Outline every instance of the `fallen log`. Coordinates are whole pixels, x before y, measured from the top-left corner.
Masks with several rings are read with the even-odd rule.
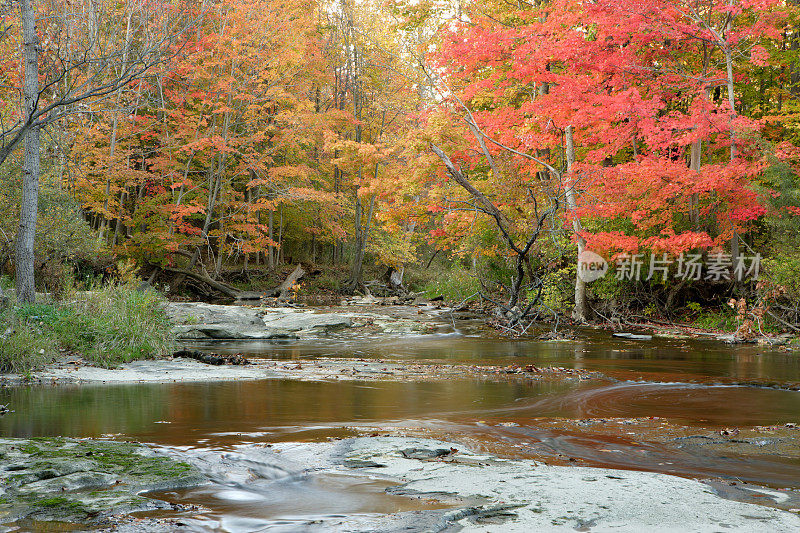
[[[262,297],[263,293],[251,291],[241,291],[227,284],[215,280],[205,275],[189,270],[172,267],[164,267],[162,269],[188,277],[196,281],[204,284],[216,291],[230,298],[241,300],[256,300]]]
[[[224,365],[247,365],[251,362],[238,354],[230,355],[221,355],[205,353],[197,350],[181,350],[173,353],[173,357],[190,358],[206,364],[217,366]]]
[[[301,265],[297,265],[294,269],[280,285],[272,289],[265,291],[241,291],[227,284],[213,279],[206,275],[190,270],[173,267],[163,267],[164,270],[178,274],[182,276],[190,278],[197,282],[205,285],[217,292],[225,296],[238,300],[258,300],[265,297],[273,297],[277,296],[280,299],[287,299],[290,291],[297,283],[301,279],[305,276],[306,272]]]

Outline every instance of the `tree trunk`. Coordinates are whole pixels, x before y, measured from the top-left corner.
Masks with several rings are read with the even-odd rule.
[[[401,265],[397,268],[392,267],[390,270],[389,279],[389,287],[395,292],[399,295],[403,296],[408,292],[403,285],[404,273],[405,268],[404,265]]]
[[[16,290],[17,301],[21,303],[35,303],[34,250],[38,203],[40,164],[39,141],[39,127],[34,127],[27,132],[25,140],[25,154],[23,168],[23,195],[20,213],[20,221],[15,246]],[[38,78],[38,42],[35,23],[35,13],[30,0],[20,0],[20,7],[23,30],[25,77],[23,89],[26,121],[30,121],[37,108],[39,87]]]
[[[268,234],[270,241],[274,242],[274,210],[270,209],[268,216]],[[274,253],[275,245],[270,244],[267,251],[268,266],[269,270],[273,270],[275,268]]]
[[[735,98],[733,72],[732,53],[727,43],[723,49],[725,54],[727,77],[727,88],[729,104],[731,108],[731,122],[736,118]],[[731,257],[733,264],[736,264],[739,254],[739,237],[734,227],[732,238],[730,242],[731,250]],[[731,125],[730,138],[731,136],[730,157],[730,161],[733,162],[737,155],[735,131]]]
[[[530,231],[524,244],[518,245],[511,234],[511,226],[507,218],[499,209],[486,195],[475,188],[461,171],[455,166],[450,158],[435,144],[430,143],[430,148],[444,164],[451,178],[469,193],[476,202],[482,207],[481,211],[493,218],[495,223],[508,247],[517,256],[516,265],[516,272],[509,290],[509,304],[501,305],[500,309],[506,317],[510,328],[514,328],[524,319],[541,296],[541,291],[523,310],[517,307],[520,300],[522,285],[525,275],[525,264],[527,256],[538,239],[546,220],[554,215],[559,206],[558,197],[553,197],[551,207],[540,214],[536,221],[535,227]],[[563,175],[550,166],[548,169],[557,175],[560,183],[563,179]],[[486,158],[490,159],[491,155],[485,150]],[[473,133],[479,134],[477,128],[473,128]],[[526,155],[515,151],[519,155]]]
[[[341,239],[337,236],[333,240],[332,262],[334,265],[339,264],[341,252]],[[339,195],[339,184],[341,173],[338,166],[334,165],[333,178],[334,194],[338,203]],[[334,158],[340,156],[337,149],[334,153]],[[338,214],[335,216],[337,221],[339,217]]]
[[[301,264],[298,264],[281,285],[271,291],[269,291],[265,294],[270,295],[277,293],[279,299],[286,299],[292,289],[306,273]]]
[[[276,260],[277,265],[281,265],[284,257],[283,252],[284,251],[283,244],[283,234],[284,230],[283,219],[283,204],[281,204],[279,210],[279,217],[278,240],[278,246],[276,251],[277,255]]]
[[[345,288],[345,292],[351,294],[355,292],[361,284],[363,268],[363,263],[369,232],[371,220],[374,214],[375,194],[370,199],[369,207],[367,211],[367,217],[362,227],[361,220],[361,213],[362,209],[359,209],[361,205],[360,199],[356,198],[356,239],[355,243],[356,247],[355,251],[349,280]]]
[[[222,271],[225,240],[224,227],[224,222],[220,222],[220,231],[221,235],[217,240],[217,256],[215,264],[215,278],[219,278]]]
[[[574,212],[576,208],[575,191],[575,181],[573,171],[575,160],[573,130],[573,126],[567,126],[566,131],[566,173],[568,181],[565,187],[565,191],[567,206],[570,210]],[[586,296],[586,282],[581,278],[579,270],[576,274],[574,297],[575,302],[572,314],[573,319],[580,322],[584,322],[588,320],[588,310]],[[576,236],[578,248],[578,257],[585,250],[586,244],[585,240],[581,235],[583,229],[580,220],[577,216],[573,216],[572,226]]]
[[[124,207],[127,193],[124,187],[119,198],[119,213],[116,219],[114,231],[114,235],[112,241],[112,246],[116,246],[119,242],[120,231],[124,214]]]
[[[690,169],[695,172],[699,172],[701,167],[702,145],[702,141],[698,139],[691,144],[690,165]],[[690,223],[694,231],[699,231],[700,227],[699,208],[699,193],[693,193],[690,198]]]
[[[109,219],[110,200],[111,190],[111,182],[109,178],[107,178],[106,181],[103,209],[103,213],[102,218],[100,225],[99,239],[101,242],[105,240],[107,231],[109,226]]]

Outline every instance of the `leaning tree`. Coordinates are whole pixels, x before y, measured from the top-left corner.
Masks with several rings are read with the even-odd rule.
[[[0,157],[0,166],[24,143],[24,155],[20,220],[15,242],[16,295],[18,301],[29,303],[35,301],[34,250],[38,204],[40,169],[40,135],[43,129],[73,115],[100,113],[113,107],[120,98],[114,98],[136,81],[147,76],[159,65],[179,51],[181,37],[202,14],[182,0],[127,1],[120,3],[91,0],[78,0],[68,3],[55,0],[10,0],[0,8],[0,46],[5,56],[0,65]],[[13,109],[13,101],[23,101],[21,109]],[[16,72],[23,72],[21,79]]]

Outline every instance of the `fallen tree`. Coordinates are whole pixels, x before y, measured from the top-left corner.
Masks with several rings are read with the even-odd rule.
[[[277,295],[280,300],[287,299],[292,288],[305,276],[306,272],[299,263],[295,268],[279,286],[263,294],[267,297],[273,297]]]
[[[306,273],[302,266],[298,264],[280,285],[271,289],[264,291],[243,291],[221,281],[213,279],[208,275],[191,270],[175,267],[164,266],[160,268],[167,272],[178,274],[182,277],[181,284],[185,278],[189,278],[207,287],[212,291],[225,297],[237,300],[257,300],[267,297],[277,297],[280,299],[287,299],[291,290]]]

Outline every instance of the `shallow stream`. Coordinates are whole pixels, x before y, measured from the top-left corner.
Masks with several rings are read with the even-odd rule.
[[[0,404],[9,404],[15,411],[0,419],[0,436],[30,437],[37,436],[107,437],[129,439],[193,453],[240,453],[249,446],[281,442],[314,441],[365,434],[410,433],[440,438],[505,455],[559,463],[665,472],[689,477],[737,480],[779,489],[800,489],[800,452],[794,439],[786,446],[780,438],[769,437],[747,444],[749,452],[737,453],[736,448],[699,446],[721,431],[735,431],[740,427],[800,424],[800,392],[791,389],[800,383],[800,358],[796,353],[758,346],[728,346],[714,341],[662,339],[635,341],[613,338],[605,332],[585,331],[574,341],[554,342],[489,339],[453,334],[367,340],[333,340],[299,341],[286,344],[233,343],[198,346],[216,352],[242,353],[249,358],[310,359],[318,357],[396,359],[417,362],[501,365],[563,366],[599,371],[610,378],[606,380],[529,381],[525,380],[493,381],[475,377],[433,382],[263,380],[234,382],[69,386],[36,386],[0,389]],[[208,509],[197,524],[229,531],[278,530],[312,517],[342,514],[385,513],[437,506],[383,493],[387,485],[356,476],[302,475],[271,464],[249,468],[257,483],[240,483],[221,478],[208,487],[156,495],[174,502],[202,505]]]

